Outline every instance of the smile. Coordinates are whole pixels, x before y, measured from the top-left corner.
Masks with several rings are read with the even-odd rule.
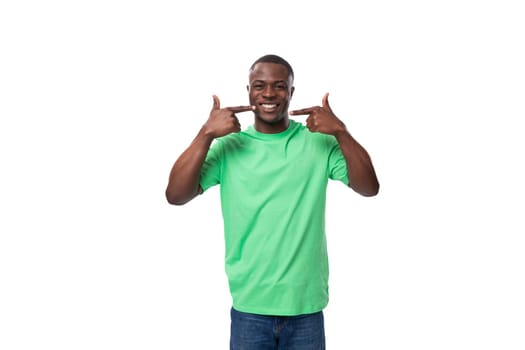
[[[260,105],[262,106],[261,107],[265,109],[270,110],[277,108],[278,105],[276,104],[272,104],[264,103]]]

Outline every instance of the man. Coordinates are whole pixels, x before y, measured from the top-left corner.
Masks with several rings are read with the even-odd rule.
[[[256,60],[249,70],[249,83],[247,87],[250,105],[221,108],[219,98],[213,95],[213,107],[208,118],[189,147],[182,153],[173,166],[166,191],[168,203],[179,205],[186,203],[212,186],[220,184],[226,248],[226,270],[233,302],[231,313],[231,349],[325,349],[325,341],[322,309],[328,304],[328,263],[324,225],[326,190],[328,179],[340,180],[362,196],[373,196],[378,193],[379,185],[371,160],[367,152],[350,134],[341,120],[336,117],[329,104],[327,93],[322,100],[322,105],[288,112],[290,101],[294,92],[294,71],[287,61],[277,55],[267,55]],[[252,111],[254,115],[254,124],[242,132],[236,113]],[[289,115],[308,115],[305,126],[289,118]]]

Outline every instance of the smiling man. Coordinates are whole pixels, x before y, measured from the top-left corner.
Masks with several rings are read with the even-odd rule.
[[[294,91],[293,82],[293,72],[292,68],[283,63],[258,61],[250,69],[248,88],[250,104],[256,107],[254,112],[255,116],[255,128],[258,132],[271,134],[281,132],[287,129],[289,124],[288,115],[288,109],[290,101]]]
[[[213,96],[213,107],[208,119],[192,143],[180,156],[172,167],[166,192],[167,202],[177,205],[184,204],[214,185],[221,185],[221,202],[224,225],[226,272],[232,297],[230,349],[287,349],[316,350],[325,348],[324,324],[322,311],[328,303],[328,261],[325,233],[325,212],[327,180],[338,180],[365,197],[378,194],[379,184],[368,152],[350,135],[345,125],[333,112],[328,101],[328,93],[322,99],[322,105],[288,111],[293,92],[294,71],[287,61],[277,55],[266,55],[255,61],[249,71],[249,106],[221,107],[218,96]],[[254,117],[254,124],[242,131],[235,114],[252,110]],[[306,126],[291,119],[288,115],[307,115]]]

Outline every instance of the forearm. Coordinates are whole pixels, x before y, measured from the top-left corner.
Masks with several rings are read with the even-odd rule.
[[[170,173],[168,185],[166,189],[166,198],[170,204],[179,205],[185,204],[192,199],[199,193],[200,187],[199,180],[200,176],[200,172],[213,138],[204,131],[203,127],[190,145],[180,156],[176,161],[173,166]]]
[[[365,148],[361,146],[346,129],[337,132],[335,135],[346,161],[349,185],[354,191],[364,196],[373,196],[377,194],[379,190],[379,183],[370,157]]]

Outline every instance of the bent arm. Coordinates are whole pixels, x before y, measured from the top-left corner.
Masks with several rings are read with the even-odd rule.
[[[370,157],[365,148],[358,143],[345,128],[334,135],[335,136],[339,144],[347,165],[347,170],[349,182],[349,186],[356,192],[364,196],[375,196],[379,190],[379,183]]]
[[[188,148],[182,153],[173,166],[170,173],[168,185],[166,191],[166,198],[170,204],[179,205],[187,203],[200,193],[203,193],[199,183],[201,170],[212,142],[216,138],[221,137],[233,132],[238,132],[241,130],[239,121],[235,115],[237,113],[254,110],[254,106],[243,106],[220,108],[220,99],[215,95],[213,95],[213,106],[208,119]]]
[[[309,115],[306,121],[306,125],[310,131],[333,135],[338,142],[343,155],[346,161],[349,186],[356,192],[364,196],[375,196],[379,190],[379,183],[370,157],[368,153],[351,135],[342,121],[336,117],[331,108],[328,101],[328,92],[323,96],[322,106],[317,106],[291,111],[290,115]]]
[[[188,202],[197,196],[202,190],[199,183],[201,169],[206,157],[207,153],[214,138],[205,131],[205,127],[201,129],[188,148],[181,154],[172,167],[169,177],[169,181],[166,190],[166,198],[169,203],[175,205],[182,205]]]

